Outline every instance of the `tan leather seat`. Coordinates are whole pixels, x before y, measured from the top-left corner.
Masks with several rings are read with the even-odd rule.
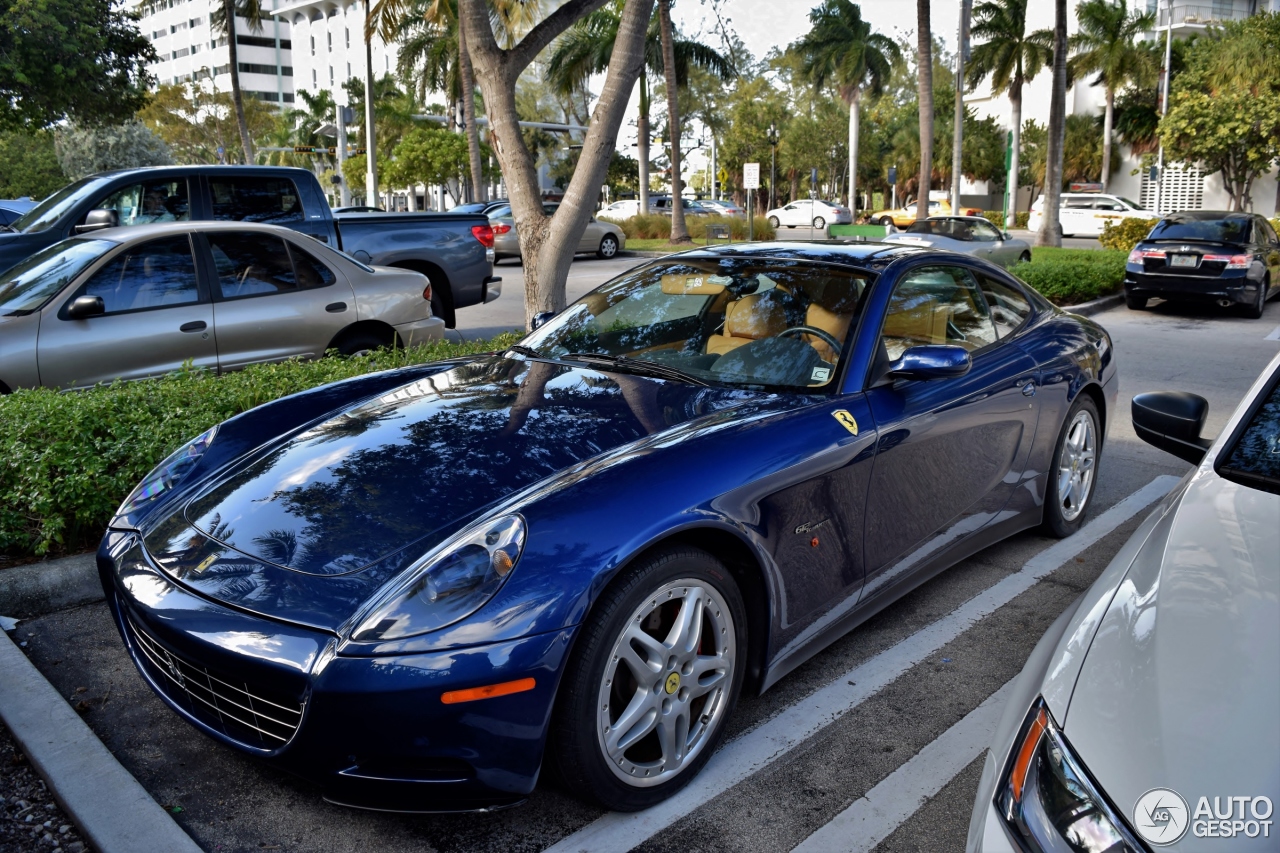
[[[908,348],[919,345],[944,344],[948,343],[946,333],[951,311],[951,305],[940,305],[936,299],[930,298],[918,302],[902,310],[894,311],[886,317],[883,330],[883,338],[890,359],[896,359]]]
[[[785,307],[781,299],[770,293],[749,295],[726,305],[726,317],[722,333],[711,335],[706,346],[706,354],[722,355],[750,342],[776,336],[788,327]]]
[[[860,293],[861,282],[854,279],[832,278],[805,284],[804,291],[812,301],[806,311],[805,325],[827,332],[843,344],[854,318]],[[804,338],[813,346],[823,361],[834,364],[841,354],[823,339],[813,335],[809,335]]]

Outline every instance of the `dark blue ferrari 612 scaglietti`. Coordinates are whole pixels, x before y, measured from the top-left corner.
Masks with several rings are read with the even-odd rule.
[[[741,690],[761,691],[891,601],[980,548],[1036,524],[1061,537],[1074,532],[1087,511],[1118,386],[1112,341],[1097,323],[1065,313],[991,263],[949,253],[870,243],[835,247],[771,243],[691,251],[642,265],[593,291],[504,352],[367,375],[271,402],[210,429],[163,461],[123,503],[98,552],[100,571],[121,632],[140,673],[176,712],[213,737],[317,782],[334,803],[414,811],[494,808],[525,799],[549,756],[576,793],[614,809],[639,809],[669,796],[695,776],[716,747]]]

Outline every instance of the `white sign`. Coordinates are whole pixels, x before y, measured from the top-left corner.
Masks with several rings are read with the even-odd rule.
[[[760,163],[744,163],[744,189],[759,189],[760,185]]]

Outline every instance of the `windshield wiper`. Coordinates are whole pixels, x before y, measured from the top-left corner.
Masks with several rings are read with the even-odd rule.
[[[671,366],[651,361],[624,356],[585,352],[571,352],[564,355],[563,358],[589,362],[595,361],[627,369],[636,373],[691,383],[704,387],[711,387],[711,383]]]
[[[513,344],[507,348],[507,352],[513,352],[530,357],[542,359],[549,358],[537,350],[520,344]]]

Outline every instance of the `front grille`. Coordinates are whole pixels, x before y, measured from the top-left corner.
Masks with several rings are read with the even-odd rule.
[[[257,749],[276,750],[291,740],[301,721],[305,704],[242,681],[219,677],[203,666],[194,663],[168,650],[141,628],[135,620],[129,618],[129,626],[135,639],[139,662],[166,696],[205,724],[238,742]]]

